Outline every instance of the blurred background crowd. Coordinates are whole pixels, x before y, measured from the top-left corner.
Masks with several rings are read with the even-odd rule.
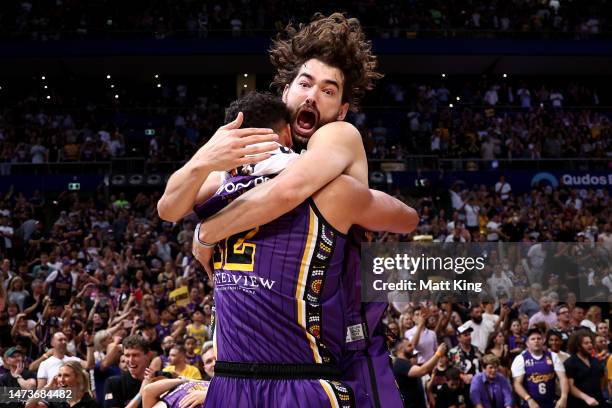
[[[361,131],[372,171],[370,185],[393,194],[418,210],[419,224],[414,234],[370,234],[375,242],[433,241],[487,243],[521,242],[525,249],[508,260],[501,254],[496,268],[485,271],[486,292],[478,298],[392,301],[384,320],[398,384],[411,407],[470,407],[478,403],[479,385],[489,367],[504,378],[499,393],[516,405],[521,397],[511,381],[521,369],[512,365],[523,350],[551,350],[567,363],[566,375],[576,371],[570,356],[590,357],[593,370],[574,381],[586,396],[604,402],[610,395],[607,389],[612,281],[610,263],[592,271],[581,263],[591,248],[608,257],[612,251],[611,176],[612,164],[611,91],[608,76],[566,72],[558,75],[505,73],[490,67],[462,75],[447,73],[448,63],[435,74],[389,73],[348,118]],[[214,374],[211,331],[214,288],[190,251],[195,217],[169,224],[158,217],[156,206],[167,177],[211,137],[222,122],[225,107],[240,94],[254,89],[267,90],[271,72],[253,74],[245,72],[190,74],[147,67],[147,72],[91,73],[65,67],[50,74],[44,64],[35,72],[0,76],[0,277],[7,307],[0,314],[0,387],[47,388],[60,370],[87,371],[93,398],[103,407],[125,407],[154,371],[164,370],[194,379],[210,379]],[[228,2],[221,4],[186,1],[29,1],[0,4],[0,48],[75,40],[88,44],[110,39],[196,39],[204,41],[269,37],[289,18],[345,7],[339,2]],[[587,45],[609,36],[611,8],[603,1],[458,1],[355,2],[351,9],[374,39],[464,38],[571,39]],[[538,261],[553,269],[537,272]],[[426,55],[415,55],[413,61],[429,59]],[[67,369],[61,364],[76,361]]]
[[[160,39],[175,37],[190,38],[260,36],[272,34],[289,19],[298,16],[310,16],[317,12],[327,13],[350,7],[355,17],[359,18],[370,36],[387,38],[393,37],[438,36],[448,37],[463,36],[479,37],[510,36],[522,38],[562,35],[572,38],[600,37],[610,28],[610,12],[605,0],[573,1],[548,0],[476,1],[459,0],[447,1],[391,1],[382,6],[373,1],[344,2],[300,1],[287,4],[272,0],[260,1],[237,1],[200,4],[192,1],[135,1],[128,4],[110,0],[83,3],[69,0],[52,3],[32,0],[4,4],[1,12],[2,32],[3,37],[43,40],[121,37],[146,37]]]

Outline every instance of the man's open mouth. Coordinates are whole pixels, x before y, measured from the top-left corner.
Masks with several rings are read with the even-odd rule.
[[[296,134],[302,137],[309,138],[316,131],[319,120],[318,112],[314,109],[309,107],[302,107],[298,112],[295,119],[294,126],[294,130]]]

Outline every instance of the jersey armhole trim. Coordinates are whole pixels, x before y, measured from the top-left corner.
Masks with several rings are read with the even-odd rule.
[[[349,236],[348,235],[339,231],[323,216],[321,212],[318,208],[313,198],[309,197],[307,200],[308,203],[311,207],[319,219],[339,236],[345,239]]]

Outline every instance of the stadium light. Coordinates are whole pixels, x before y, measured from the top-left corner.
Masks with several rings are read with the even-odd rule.
[[[46,80],[46,76],[41,76],[41,78],[43,81]]]
[[[158,79],[159,77],[158,73],[157,75],[156,73],[154,76],[155,79]]]
[[[48,94],[46,97],[47,100],[50,100],[51,98],[50,94],[49,96]]]
[[[48,86],[46,85],[44,85],[44,89],[48,89]]]
[[[445,78],[446,76],[447,75],[443,73],[442,75],[441,73],[442,78]]]
[[[454,106],[451,102],[449,105],[450,108],[453,108]]]
[[[109,74],[107,74],[106,77],[106,79],[111,79],[111,75]]]
[[[162,84],[161,86],[161,83],[158,83],[157,86],[157,88],[161,88]]]
[[[114,96],[115,99],[118,99],[119,97],[118,93],[117,95],[116,93]]]
[[[110,88],[114,88],[115,87],[113,83],[112,85],[111,83]]]
[[[503,78],[507,78],[507,74],[505,72],[503,75]]]

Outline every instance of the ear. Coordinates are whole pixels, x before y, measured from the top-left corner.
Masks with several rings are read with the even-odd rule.
[[[349,103],[344,103],[341,107],[337,117],[337,120],[341,121],[344,120],[348,112],[349,107]]]
[[[282,95],[282,100],[286,105],[287,101],[287,97],[289,89],[289,85],[287,84],[284,89]]]

